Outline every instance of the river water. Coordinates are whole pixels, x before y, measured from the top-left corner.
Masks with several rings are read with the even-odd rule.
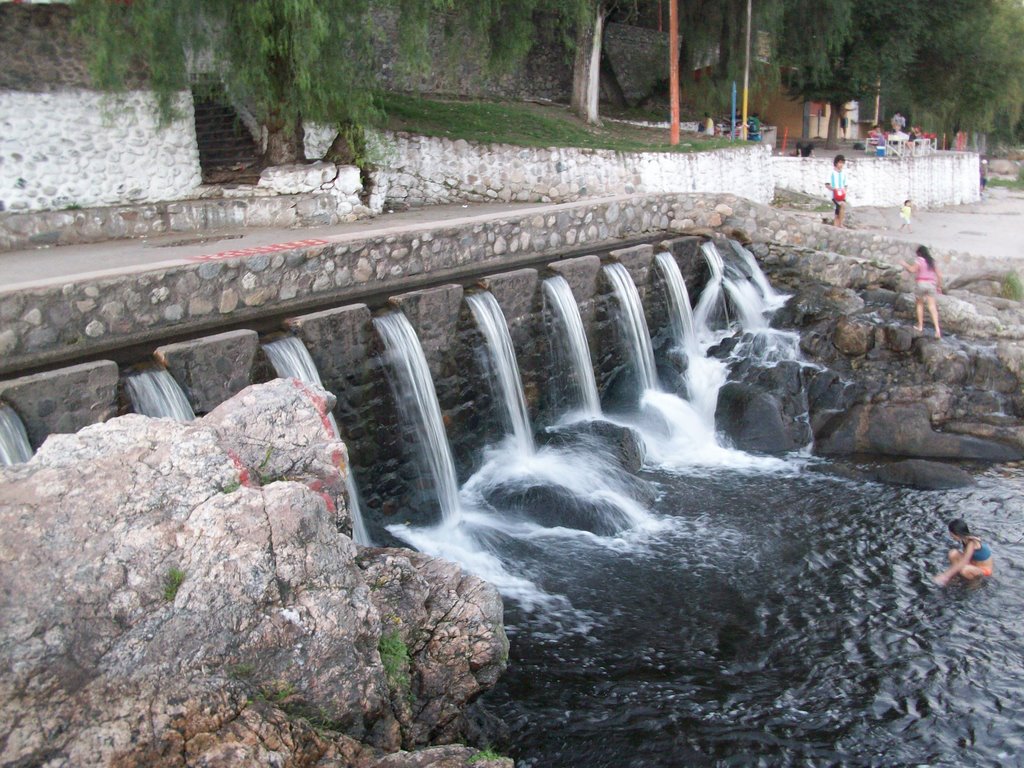
[[[517,574],[554,599],[537,602],[506,599],[506,622],[511,640],[509,669],[486,700],[511,727],[512,754],[519,767],[600,766],[1012,766],[1024,762],[1024,620],[1020,612],[1022,544],[1019,514],[1024,496],[1024,469],[979,469],[977,487],[928,493],[829,476],[827,463],[798,457],[766,470],[645,471],[644,478],[656,495],[650,507],[656,524],[606,537],[568,536],[519,544],[514,555]],[[944,568],[950,542],[945,521],[961,515],[995,548],[996,576],[978,586],[935,587],[930,577]]]

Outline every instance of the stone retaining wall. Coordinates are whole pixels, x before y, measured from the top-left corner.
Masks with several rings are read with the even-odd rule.
[[[739,194],[755,202],[769,203],[774,195],[770,149],[759,145],[716,152],[682,153],[635,153],[569,148],[529,148],[485,144],[400,133],[389,136],[389,165],[375,175],[375,191],[383,196],[389,206],[417,206],[461,202],[517,201],[564,202],[613,195],[695,192]]]
[[[330,225],[365,218],[373,213],[359,198],[362,188],[357,168],[317,163],[290,174],[281,173],[287,166],[271,169],[273,178],[266,186],[248,186],[241,197],[227,189],[221,192],[224,196],[137,205],[24,213],[0,214],[0,251],[45,246],[103,242],[120,239],[150,237],[174,233],[201,234],[218,231],[251,227],[290,227]],[[333,171],[331,181],[312,187],[289,187],[282,177],[308,176],[306,169],[322,169],[328,165]]]
[[[191,95],[186,92],[178,96],[177,107],[186,117],[173,121],[165,127],[159,126],[155,98],[150,92],[134,91],[113,97],[82,88],[40,93],[0,90],[0,114],[3,120],[0,143],[3,172],[0,176],[0,209],[8,211],[79,208],[108,205],[175,200],[194,195],[201,182],[198,148],[193,120]]]
[[[563,205],[516,214],[491,215],[466,226],[445,226],[393,235],[347,238],[270,254],[262,253],[172,266],[139,274],[75,280],[62,285],[0,292],[0,373],[7,374],[133,343],[306,308],[323,306],[376,292],[401,290],[454,275],[508,269],[531,259],[575,249],[606,247],[621,239],[705,229],[742,232],[753,240],[803,246],[897,263],[912,256],[913,244],[824,225],[820,217],[790,214],[731,195],[636,195]],[[991,259],[935,252],[948,279],[991,264]]]
[[[980,199],[979,176],[979,155],[973,153],[944,151],[922,156],[902,158],[878,158],[856,153],[847,155],[846,171],[849,185],[848,200],[850,206],[900,207],[908,197],[919,207],[972,203]],[[772,157],[772,173],[775,187],[829,200],[830,195],[824,185],[833,167],[833,158],[808,158]]]

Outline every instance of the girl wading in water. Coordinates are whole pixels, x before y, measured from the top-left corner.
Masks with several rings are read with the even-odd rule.
[[[935,331],[935,338],[941,338],[941,334],[935,297],[937,293],[941,293],[942,279],[935,262],[929,251],[925,246],[921,245],[916,250],[917,257],[914,262],[905,263],[902,267],[915,276],[915,290],[917,323],[916,330],[923,331],[924,313],[924,306],[927,302],[929,312]]]
[[[944,587],[953,577],[958,575],[969,580],[992,576],[993,570],[993,556],[990,547],[978,537],[971,534],[967,523],[962,519],[957,518],[948,522],[948,529],[953,538],[960,543],[963,549],[951,549],[948,554],[951,567],[934,577],[934,582]]]

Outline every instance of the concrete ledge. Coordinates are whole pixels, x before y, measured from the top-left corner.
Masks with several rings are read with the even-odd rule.
[[[50,433],[73,433],[86,426],[104,421],[116,415],[116,402],[119,373],[117,365],[110,361],[98,361],[0,382],[0,399],[9,404],[21,418],[33,449],[37,449]]]

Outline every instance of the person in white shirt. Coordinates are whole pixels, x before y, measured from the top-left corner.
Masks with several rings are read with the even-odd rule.
[[[844,169],[846,160],[844,155],[840,154],[835,157],[833,170],[830,174],[829,179],[825,184],[826,188],[830,190],[835,207],[834,225],[841,229],[844,225],[845,211],[847,192],[847,181]]]

